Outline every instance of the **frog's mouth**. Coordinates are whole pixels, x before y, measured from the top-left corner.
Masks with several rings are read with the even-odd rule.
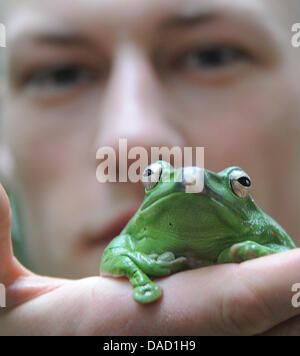
[[[247,217],[244,211],[234,205],[212,189],[208,183],[207,171],[198,167],[183,167],[182,170],[182,180],[172,186],[171,186],[169,190],[165,190],[162,194],[158,196],[153,199],[148,200],[145,204],[141,206],[141,211],[153,207],[157,204],[168,198],[172,195],[181,194],[188,194],[204,196],[208,197],[212,201],[221,208],[227,210],[233,215],[237,217],[245,218]]]
[[[244,211],[234,205],[226,200],[226,199],[219,195],[210,188],[209,186],[205,185],[205,186],[202,193],[201,194],[206,196],[210,198],[213,202],[222,208],[227,210],[228,211],[233,215],[237,217],[239,216],[240,218],[244,219],[248,218]]]

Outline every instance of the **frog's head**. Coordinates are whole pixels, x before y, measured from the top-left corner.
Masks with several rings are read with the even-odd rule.
[[[192,213],[202,226],[204,222],[207,229],[213,228],[224,230],[225,225],[232,231],[237,231],[241,226],[245,226],[245,233],[249,226],[245,221],[263,221],[263,212],[259,209],[250,195],[251,185],[251,180],[248,174],[239,167],[230,167],[218,173],[196,167],[187,167],[175,169],[168,163],[163,161],[159,161],[147,167],[143,174],[143,180],[145,188],[145,198],[141,207],[141,211],[154,208],[158,211],[161,210],[165,211],[173,208],[178,210],[182,205],[182,212]],[[197,193],[187,193],[187,187],[197,180],[201,171],[204,178],[204,182],[202,191]]]
[[[163,198],[167,198],[171,193],[187,193],[189,188],[198,181],[201,174],[204,180],[203,189],[197,193],[200,196],[205,196],[219,203],[230,206],[237,209],[239,213],[243,214],[243,206],[249,208],[249,204],[254,202],[249,195],[251,188],[251,180],[248,174],[239,167],[230,167],[218,173],[215,173],[208,170],[197,167],[185,167],[176,169],[169,163],[162,161],[158,161],[149,166],[144,170],[142,178],[145,188],[145,199],[142,205],[142,209],[146,208]],[[189,194],[187,198],[191,197]]]
[[[147,167],[142,175],[145,188],[145,198],[136,216],[142,217],[143,222],[147,221],[159,225],[159,230],[167,229],[184,238],[188,233],[189,238],[202,239],[208,238],[210,242],[215,238],[219,238],[224,242],[251,239],[257,239],[261,242],[274,242],[294,246],[283,229],[257,206],[250,194],[252,184],[249,175],[239,167],[229,167],[218,173],[197,167],[187,167],[175,169],[168,163],[161,160]],[[203,188],[200,192],[194,193],[187,192],[187,188],[199,181],[199,176],[203,177]]]

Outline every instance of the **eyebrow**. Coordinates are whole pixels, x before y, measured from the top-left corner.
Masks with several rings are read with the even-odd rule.
[[[163,29],[176,29],[193,27],[217,20],[220,16],[220,14],[213,12],[209,12],[205,13],[196,14],[188,15],[182,15],[173,17],[163,21],[160,27]]]
[[[37,34],[32,37],[33,41],[39,44],[53,45],[66,46],[70,47],[73,46],[92,47],[96,45],[89,39],[81,35],[61,32],[53,32],[51,33],[45,33]]]

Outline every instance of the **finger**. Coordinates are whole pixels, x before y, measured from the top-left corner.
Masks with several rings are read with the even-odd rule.
[[[8,274],[11,268],[13,261],[13,254],[11,238],[11,211],[10,206],[9,199],[2,185],[0,183],[0,282],[5,283]]]
[[[262,334],[264,336],[299,336],[300,334],[300,316],[291,319],[273,328]]]
[[[34,298],[39,295],[44,294],[62,285],[67,280],[39,276],[34,274],[19,263],[13,254],[11,234],[11,211],[9,199],[2,185],[0,183],[0,282],[6,286],[7,306],[12,307]]]
[[[11,235],[11,219],[12,217],[9,199],[2,185],[0,183],[0,282],[7,285],[13,282],[18,276],[23,275],[27,275],[29,272],[15,259],[13,255],[13,251]]]
[[[292,317],[300,314],[300,309],[293,308],[291,304],[291,285],[299,281],[300,251],[299,249],[260,258],[240,264],[226,264],[182,272],[157,280],[163,289],[163,297],[158,301],[145,306],[135,302],[132,297],[132,288],[126,279],[92,277],[87,279],[67,283],[31,303],[26,303],[22,312],[22,325],[17,308],[6,314],[6,318],[2,319],[3,330],[9,334],[11,329],[15,335],[17,327],[20,334],[36,334],[52,332],[59,334],[98,335],[246,335],[259,334]]]
[[[244,262],[240,264],[232,264],[209,267],[177,274],[163,280],[159,283],[164,289],[163,301],[177,310],[176,315],[186,318],[192,321],[184,332],[193,334],[196,329],[198,333],[211,334],[227,334],[250,335],[261,333],[295,316],[300,315],[300,308],[293,307],[292,300],[293,294],[292,285],[300,282],[300,248]],[[188,299],[188,304],[181,302]],[[173,321],[176,326],[176,316]]]
[[[141,305],[135,302],[132,297],[132,288],[126,279],[92,277],[56,290],[52,296],[66,292],[65,288],[72,288],[72,292],[67,292],[68,303],[54,303],[60,307],[59,315],[69,315],[71,311],[67,310],[69,306],[76,307],[76,314],[84,316],[85,321],[80,324],[79,334],[108,335],[251,335],[260,334],[300,313],[300,308],[296,309],[292,305],[291,300],[292,296],[291,287],[295,282],[299,281],[300,251],[298,249],[256,259],[239,264],[226,264],[182,272],[156,280],[163,289],[163,294],[161,300],[145,305]],[[30,319],[32,308],[28,314]],[[64,320],[74,320],[72,317]],[[49,299],[45,303],[49,306]]]
[[[6,306],[9,308],[22,304],[37,297],[48,293],[56,289],[66,283],[71,281],[64,279],[54,278],[41,276],[30,273],[30,275],[24,276],[20,276],[12,283],[6,288],[6,295],[7,301]]]

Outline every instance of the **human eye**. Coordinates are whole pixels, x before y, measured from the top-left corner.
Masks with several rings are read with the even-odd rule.
[[[187,82],[190,82],[196,84],[204,83],[209,84],[225,84],[233,81],[236,79],[241,78],[244,74],[249,73],[249,69],[258,61],[251,51],[238,46],[227,44],[203,44],[201,45],[191,46],[187,49],[179,50],[172,54],[164,63],[170,75],[179,77]]]
[[[246,62],[250,60],[250,56],[246,52],[242,50],[237,48],[224,45],[208,45],[190,50],[186,52],[177,58],[177,63],[174,64],[179,65],[183,70],[184,68],[197,71],[219,71],[238,64],[242,62]]]
[[[33,70],[25,76],[23,83],[24,88],[33,91],[40,91],[52,93],[55,92],[63,92],[75,89],[89,83],[94,80],[97,75],[95,71],[82,65],[69,63],[63,64],[56,64],[39,68]]]

